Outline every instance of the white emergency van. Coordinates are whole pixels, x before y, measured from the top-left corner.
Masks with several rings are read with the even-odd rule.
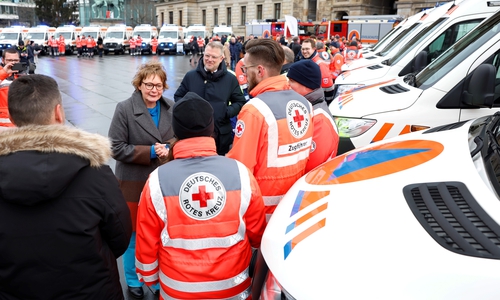
[[[62,25],[64,26],[57,27],[55,33],[54,38],[58,40],[60,35],[64,36],[65,45],[66,43],[65,50],[65,54],[73,54],[76,50],[76,39],[77,35],[79,35],[82,29],[83,28],[79,27],[72,25]]]
[[[156,27],[149,24],[142,24],[135,27],[134,28],[133,34],[134,38],[138,38],[139,34],[142,40],[142,45],[140,49],[140,54],[143,54],[147,52],[148,54],[152,54],[151,44],[151,40],[153,36],[159,37],[158,36],[158,31]],[[139,51],[137,47],[136,46],[136,51]]]
[[[123,24],[111,26],[107,28],[105,36],[103,40],[103,50],[106,55],[111,52],[116,53],[124,54],[125,52],[129,51],[129,40],[133,33],[133,29],[131,26],[127,26]]]
[[[334,99],[329,107],[337,123],[340,135],[350,138],[355,147],[363,146],[383,139],[448,123],[470,119],[490,114],[500,109],[500,13],[497,12],[476,27],[416,75],[410,74],[405,77],[401,77],[359,87],[344,93]],[[482,92],[482,82],[494,81],[497,85],[490,106],[476,105],[471,96]],[[483,78],[478,81],[470,81],[477,67],[483,64],[492,64],[495,68],[494,74],[482,74]]]
[[[0,53],[5,49],[18,46],[18,44],[20,40],[24,42],[24,40],[26,37],[29,29],[23,26],[13,26],[11,27],[3,28],[0,34]]]
[[[357,84],[368,84],[405,75],[409,73],[417,73],[446,50],[467,33],[478,25],[481,21],[495,13],[498,8],[492,1],[484,0],[466,0],[462,2],[457,2],[449,8],[445,14],[415,36],[410,41],[406,42],[398,52],[379,63],[371,64],[369,66],[346,72],[338,77],[335,82],[337,86],[338,93],[351,87]]]
[[[163,53],[167,54],[171,53],[175,54],[177,51],[177,44],[180,37],[184,38],[186,28],[173,24],[164,24],[160,29],[158,37],[158,45],[157,52],[159,56]]]
[[[215,25],[212,32],[212,37],[218,35],[219,38],[222,38],[223,35],[225,35],[229,37],[232,36],[233,32],[233,30],[232,26],[228,26],[223,24],[224,25]]]
[[[205,25],[200,24],[195,24],[188,27],[187,26],[186,42],[190,42],[189,41],[193,36],[197,37],[197,38],[201,36],[204,40],[208,33],[208,32]]]
[[[494,116],[450,124],[372,144],[337,157],[319,166],[298,180],[281,200],[267,226],[263,236],[252,284],[252,298],[265,300],[358,299],[465,300],[475,299],[490,300],[500,299],[500,193],[498,171],[500,167],[500,114]]]
[[[342,70],[352,70],[368,66],[372,64],[376,64],[392,56],[399,51],[399,49],[420,32],[426,31],[428,27],[447,12],[454,3],[452,2],[448,2],[440,6],[427,11],[416,23],[411,26],[405,26],[407,30],[403,30],[402,33],[389,42],[385,47],[376,52],[370,53],[364,53],[362,58],[349,61],[346,59],[344,66],[342,66]],[[459,2],[462,0],[458,0],[455,2]]]
[[[35,49],[39,49],[42,51],[39,53],[43,55],[48,53],[48,46],[47,44],[48,38],[54,34],[56,29],[55,27],[51,27],[44,25],[39,25],[35,27],[33,27],[28,29],[28,32],[25,38],[34,41],[35,47]]]

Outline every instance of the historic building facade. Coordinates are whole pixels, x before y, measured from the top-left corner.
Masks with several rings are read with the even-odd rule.
[[[302,21],[315,21],[340,19],[344,16],[373,15],[384,15],[395,14],[405,17],[412,15],[424,9],[436,6],[436,1],[428,0],[302,0],[285,1],[281,0],[217,0],[213,1],[201,0],[165,0],[165,2],[158,2],[156,6],[157,27],[163,24],[175,24],[185,26],[196,24],[206,25],[209,30],[216,24],[232,25],[235,35],[245,35],[245,24],[254,20],[277,19],[284,19],[284,15],[291,15]]]

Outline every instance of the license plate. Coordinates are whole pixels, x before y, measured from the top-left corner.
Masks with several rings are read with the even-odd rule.
[[[114,51],[114,48],[109,48],[109,51]]]

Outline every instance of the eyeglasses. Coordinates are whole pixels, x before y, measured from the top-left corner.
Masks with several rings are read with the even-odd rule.
[[[214,56],[206,54],[204,54],[204,58],[208,59],[212,59],[215,60],[219,59],[222,55],[218,56]]]
[[[163,90],[164,87],[163,84],[156,84],[143,82],[143,83],[147,90],[152,90],[155,86],[157,90]]]
[[[243,73],[245,74],[247,73],[247,69],[252,67],[256,67],[260,65],[251,65],[249,66],[242,66],[240,67]]]
[[[9,63],[11,62],[16,63],[20,62],[20,60],[18,59],[5,59],[6,62]]]

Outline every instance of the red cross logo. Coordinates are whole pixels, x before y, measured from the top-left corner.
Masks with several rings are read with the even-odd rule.
[[[195,201],[200,201],[200,207],[207,207],[207,204],[208,200],[213,200],[213,193],[211,192],[206,192],[206,190],[205,186],[201,186],[200,184],[199,188],[199,192],[197,194],[193,194],[192,196],[192,200]]]
[[[297,123],[299,128],[300,126],[301,128],[301,121],[304,121],[304,116],[300,114],[298,110],[295,110],[295,116],[293,116],[293,121]]]
[[[238,126],[236,128],[238,134],[240,134],[243,129],[244,128],[240,125],[242,124],[238,124]]]

